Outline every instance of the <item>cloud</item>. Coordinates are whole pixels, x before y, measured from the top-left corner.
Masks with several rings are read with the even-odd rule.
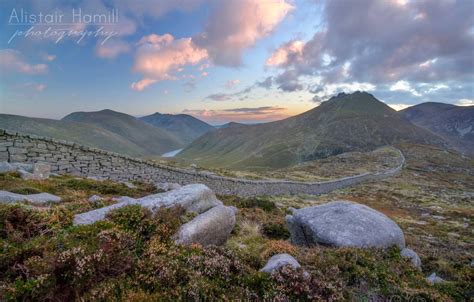
[[[281,46],[267,59],[266,64],[268,66],[284,66],[290,62],[294,62],[296,60],[301,60],[304,44],[304,42],[299,40],[294,40],[286,43]]]
[[[474,99],[460,99],[456,104],[456,105],[463,106],[474,106]]]
[[[143,79],[138,81],[131,84],[131,88],[136,91],[142,91],[148,86],[157,82],[157,80],[146,78]]]
[[[130,46],[125,42],[121,40],[113,39],[114,40],[109,40],[105,43],[103,44],[99,43],[96,47],[96,55],[102,58],[112,59],[116,57],[121,54],[126,53],[130,51]]]
[[[43,56],[43,60],[50,62],[54,61],[56,59],[56,55],[54,55],[44,54]]]
[[[207,59],[208,55],[206,50],[198,47],[192,42],[191,38],[187,38],[175,39],[171,34],[159,35],[154,34],[144,37],[138,42],[139,47],[136,54],[134,65],[132,70],[143,75],[143,80],[133,84],[135,90],[141,90],[151,84],[159,81],[176,79],[176,73],[180,71],[185,65],[195,65]]]
[[[403,1],[395,1],[361,0],[357,1],[333,0],[325,2],[323,17],[324,22],[318,31],[308,41],[291,40],[281,45],[267,59],[266,65],[281,71],[275,78],[281,90],[292,91],[301,89],[301,79],[306,76],[320,79],[320,86],[337,83],[349,83],[353,82],[368,83],[382,87],[386,85],[393,85],[394,91],[408,91],[414,96],[426,92],[414,88],[417,84],[428,83],[433,85],[450,80],[467,81],[472,80],[474,73],[474,61],[471,56],[474,45],[474,19],[471,14],[474,9],[474,1]]]
[[[257,81],[256,84],[259,88],[260,87],[268,89],[272,86],[273,82],[273,77],[271,76],[269,76],[262,81]]]
[[[212,61],[217,65],[232,66],[238,66],[242,64],[241,57],[244,50],[254,45],[256,41],[270,34],[276,27],[294,7],[285,0],[229,0],[225,1],[213,1],[212,12],[202,33],[192,39],[199,46],[207,50]]]
[[[289,115],[286,108],[271,106],[261,106],[263,107],[249,108],[233,108],[218,110],[188,110],[190,109],[183,110],[183,113],[189,114],[213,124],[223,124],[232,121],[236,122],[251,123],[266,122],[283,119],[289,117]]]
[[[224,101],[231,100],[233,95],[234,94],[217,93],[216,94],[212,94],[207,96],[206,99],[209,99],[215,101]]]
[[[397,82],[392,85],[391,84],[390,91],[404,91],[409,92],[415,96],[421,96],[421,94],[411,87],[409,82],[405,81],[397,81]]]
[[[238,85],[240,82],[240,80],[239,79],[235,79],[233,80],[229,80],[224,84],[226,85],[224,85],[226,89],[231,89]]]
[[[22,88],[26,88],[30,90],[33,90],[38,92],[42,92],[47,86],[45,84],[41,83],[27,83],[20,86]]]
[[[27,63],[19,52],[15,50],[9,49],[0,50],[0,66],[3,72],[7,71],[32,75],[43,74],[48,71],[48,66],[45,64],[31,64]]]
[[[407,104],[386,104],[388,105],[395,110],[398,111],[402,110],[411,106],[413,105]]]
[[[335,83],[324,85],[317,85],[310,91],[314,94],[313,101],[319,103],[326,100],[340,92],[351,93],[357,91],[372,91],[376,89],[376,86],[370,83],[352,82],[348,83]]]

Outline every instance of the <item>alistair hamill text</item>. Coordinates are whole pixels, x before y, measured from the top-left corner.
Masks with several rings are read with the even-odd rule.
[[[71,9],[71,13],[69,15],[59,11],[55,11],[51,13],[45,13],[41,12],[35,13],[31,13],[23,9],[16,10],[18,9],[13,8],[10,15],[9,24],[14,25],[25,25],[44,24],[49,25],[69,23],[80,24],[111,24],[119,22],[119,11],[115,8],[98,14],[96,13],[85,13],[81,8]]]

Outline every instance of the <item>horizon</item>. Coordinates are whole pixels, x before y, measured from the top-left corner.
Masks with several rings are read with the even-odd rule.
[[[172,115],[188,115],[205,122],[215,127],[223,126],[230,123],[238,123],[248,125],[261,124],[270,122],[283,120],[300,114],[306,112],[306,111],[282,118],[281,119],[267,120],[242,121],[234,120],[229,120],[213,122],[192,114],[193,113],[177,113],[155,112],[146,114],[136,115],[131,115],[126,112],[107,108],[91,111],[77,111],[71,112],[63,116],[55,118],[46,118],[44,119],[60,120],[70,114],[75,113],[91,113],[110,110],[114,112],[126,114],[138,119],[146,116],[150,116],[155,114]],[[426,103],[445,104],[457,106],[468,107],[474,106],[474,105],[466,105],[452,104],[440,102],[424,102]],[[410,107],[425,103],[420,103],[402,108],[395,108],[387,104],[389,107],[398,112]],[[331,100],[329,98],[316,105],[312,108],[308,109],[309,110],[315,109],[324,102]],[[35,116],[17,115],[22,116],[30,118],[42,118]],[[0,112],[0,114],[8,114],[10,113],[6,113]],[[359,91],[363,93],[368,93],[363,91]],[[349,93],[341,92],[340,93],[348,94]],[[337,96],[338,95],[334,95],[330,98]],[[10,114],[12,115],[16,115],[18,114]]]
[[[0,17],[2,21],[0,53],[0,113],[57,119],[76,111],[97,111],[106,108],[136,116],[142,116],[154,112],[174,114],[188,114],[214,125],[218,125],[233,121],[241,123],[258,123],[279,120],[308,111],[338,92],[368,91],[395,110],[426,102],[438,102],[465,106],[474,104],[474,21],[470,12],[474,10],[473,1],[425,2],[404,0],[376,1],[372,0],[354,1],[271,0],[263,2],[254,0],[217,2],[210,0],[143,2],[138,3],[100,0],[60,1],[7,0],[3,2]],[[443,18],[442,27],[437,23]]]

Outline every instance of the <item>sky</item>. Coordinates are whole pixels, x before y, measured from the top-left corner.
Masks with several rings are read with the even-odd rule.
[[[222,124],[229,121],[253,123],[282,119],[311,109],[339,92],[368,91],[396,110],[424,102],[442,102],[460,105],[474,105],[474,1],[436,0],[159,0],[80,0],[68,1],[0,0],[0,112],[20,115],[58,119],[74,111],[94,111],[106,108],[138,116],[154,113],[188,113],[213,124]]]

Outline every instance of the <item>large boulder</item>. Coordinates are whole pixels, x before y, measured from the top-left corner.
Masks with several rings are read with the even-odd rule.
[[[12,166],[10,163],[6,162],[0,162],[0,173],[5,173],[12,172],[16,171],[16,167]]]
[[[301,267],[301,266],[295,258],[288,254],[284,253],[282,254],[278,254],[271,257],[267,262],[265,266],[259,271],[269,273],[271,274],[273,271],[277,270],[282,267],[288,265],[296,269],[297,268]]]
[[[156,189],[161,190],[166,192],[167,191],[175,190],[181,188],[181,185],[177,183],[162,182],[162,183],[155,183]]]
[[[14,193],[6,191],[0,191],[0,203],[13,203],[26,201],[34,203],[60,202],[61,198],[57,196],[48,193],[30,194],[26,194],[26,195]]]
[[[347,201],[334,201],[326,204],[295,210],[292,215],[287,215],[286,220],[291,236],[291,241],[295,244],[308,246],[321,245],[340,247],[360,247],[367,248],[371,247],[382,248],[386,248],[395,245],[402,249],[406,246],[403,232],[397,224],[385,215],[367,206]]]
[[[235,225],[236,221],[235,215],[237,210],[234,207],[220,206],[213,207],[213,208],[197,216],[189,222],[181,226],[181,227],[174,237],[176,243],[186,245],[196,243],[204,246],[211,245],[221,245],[226,242]]]
[[[75,215],[74,220],[74,224],[90,224],[100,220],[103,220],[110,211],[124,206],[137,204],[148,209],[153,212],[156,212],[159,208],[166,207],[171,207],[179,205],[189,212],[201,213],[211,208],[222,204],[222,202],[218,200],[213,192],[207,186],[200,184],[192,184],[183,187],[177,190],[161,193],[151,195],[136,199],[125,197],[121,197],[119,202],[116,204],[87,212]]]
[[[33,164],[23,163],[18,163],[16,162],[12,163],[4,162],[0,162],[0,173],[14,172],[20,170],[27,171],[25,172],[33,173]]]

